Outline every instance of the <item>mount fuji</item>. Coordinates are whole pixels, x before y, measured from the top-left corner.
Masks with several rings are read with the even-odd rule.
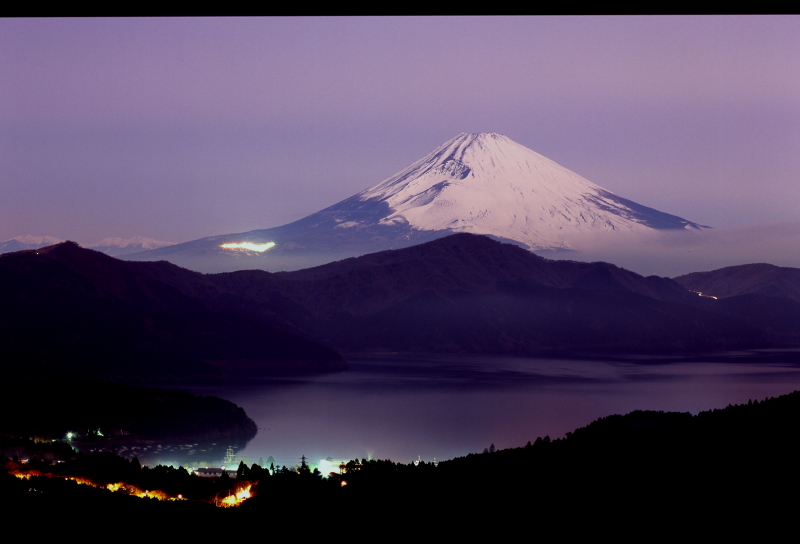
[[[291,270],[367,253],[410,246],[460,232],[486,235],[501,241],[511,242],[531,250],[570,249],[578,239],[588,234],[707,228],[701,225],[636,203],[615,194],[502,135],[494,133],[462,133],[400,172],[376,185],[323,210],[292,223],[278,227],[211,237],[126,256],[130,260],[167,260],[185,267],[212,272],[245,268],[260,268],[268,270]],[[239,244],[223,249],[222,244]]]

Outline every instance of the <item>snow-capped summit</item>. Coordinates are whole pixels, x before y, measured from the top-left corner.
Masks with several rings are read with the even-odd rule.
[[[47,245],[51,245],[63,242],[61,239],[49,236],[40,236],[24,235],[15,237],[8,241],[15,240],[23,244],[29,245],[43,247]]]
[[[119,256],[137,252],[151,250],[173,245],[173,242],[165,242],[139,236],[126,239],[116,237],[107,237],[91,245],[80,244],[84,247],[98,251],[113,256]],[[35,249],[60,243],[65,240],[49,236],[38,236],[24,235],[0,242],[0,254],[30,249]]]
[[[574,237],[586,232],[613,231],[637,232],[654,229],[677,228],[701,228],[697,224],[640,205],[620,197],[506,137],[495,133],[462,133],[399,173],[352,198],[363,201],[385,202],[392,211],[378,222],[384,225],[406,224],[416,230],[462,232],[491,235],[520,242],[532,249],[567,248]]]
[[[0,254],[32,249],[36,249],[47,246],[63,242],[63,240],[49,236],[42,236],[22,235],[0,242]]]
[[[108,237],[86,247],[99,251],[112,256],[119,256],[128,254],[138,252],[166,247],[175,244],[171,242],[160,241],[140,236],[125,239],[117,237]]]
[[[494,133],[462,133],[397,174],[345,200],[295,222],[274,228],[211,237],[142,253],[127,258],[138,260],[166,259],[182,266],[207,271],[219,271],[243,268],[263,268],[269,270],[290,270],[381,250],[402,248],[460,232],[488,235],[535,250],[550,249],[569,249],[586,234],[704,228],[697,224],[624,199],[504,136]],[[270,248],[261,252],[241,250],[244,243]]]

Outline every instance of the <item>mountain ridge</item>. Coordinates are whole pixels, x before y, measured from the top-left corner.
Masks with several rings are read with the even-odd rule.
[[[582,354],[692,353],[713,350],[768,348],[774,338],[792,340],[791,332],[776,327],[773,337],[756,323],[742,317],[742,309],[691,293],[670,278],[645,277],[604,262],[549,261],[515,245],[501,243],[484,236],[460,233],[419,245],[352,258],[303,271],[272,273],[257,269],[206,275],[165,262],[128,262],[86,249],[72,242],[0,256],[0,345],[6,346],[7,359],[24,372],[43,366],[51,371],[72,360],[85,372],[103,373],[110,361],[124,375],[204,372],[245,370],[263,372],[295,366],[296,370],[339,370],[346,365],[335,349],[346,354],[388,351],[470,353],[527,356],[570,356]],[[791,304],[780,311],[791,317],[796,310]]]
[[[140,236],[125,239],[118,237],[108,237],[92,244],[80,244],[81,246],[113,256],[118,256],[174,245],[174,243],[156,240]],[[62,239],[49,236],[39,236],[25,235],[16,237],[0,242],[0,254],[32,249],[37,249],[64,242]]]
[[[345,369],[346,364],[338,352],[312,339],[283,320],[263,313],[258,315],[247,305],[237,310],[211,308],[206,301],[160,279],[160,274],[171,273],[202,290],[202,274],[189,271],[181,272],[176,265],[165,263],[147,263],[149,270],[68,241],[53,246],[0,255],[0,345],[4,347],[3,369],[6,374],[24,377],[87,377],[131,382],[208,381],[222,380],[231,371],[246,368],[279,373]]]
[[[781,267],[765,263],[753,263],[744,265],[732,266],[710,271],[700,272],[695,272],[677,277],[673,279],[688,289],[701,292],[706,295],[724,298],[747,294],[752,295],[761,295],[792,300],[800,303],[800,269],[788,267]]]
[[[204,280],[215,286],[214,301],[242,301],[284,318],[313,337],[346,352],[403,351],[489,353],[523,355],[565,355],[578,352],[624,353],[682,352],[767,346],[767,336],[757,325],[744,323],[738,316],[724,316],[709,310],[710,299],[702,299],[668,278],[645,277],[605,262],[589,263],[547,260],[515,245],[501,243],[484,236],[461,233],[411,247],[355,257],[300,271],[272,273],[256,269],[205,275]]]

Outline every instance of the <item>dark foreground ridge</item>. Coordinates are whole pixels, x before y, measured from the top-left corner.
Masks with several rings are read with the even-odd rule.
[[[521,447],[496,451],[493,445],[484,452],[437,463],[402,464],[386,460],[353,460],[327,479],[306,467],[278,468],[272,476],[264,467],[240,465],[235,478],[224,477],[208,484],[182,470],[165,467],[150,469],[110,455],[74,456],[63,464],[51,465],[34,456],[25,464],[6,459],[0,492],[17,513],[41,516],[78,514],[89,509],[103,519],[120,520],[123,516],[190,515],[185,521],[286,519],[296,514],[298,504],[322,505],[322,509],[357,505],[358,527],[374,529],[391,526],[465,534],[477,529],[503,530],[529,528],[532,519],[541,524],[540,533],[563,532],[586,534],[614,530],[617,534],[651,529],[655,523],[659,531],[712,529],[718,534],[753,527],[781,525],[794,520],[795,499],[785,491],[797,488],[800,478],[796,462],[800,447],[800,392],[697,414],[638,411],[602,418],[559,439],[538,438]],[[125,482],[133,489],[161,490],[161,499],[176,498],[179,493],[192,501],[137,499],[102,488],[113,482]],[[208,502],[247,487],[251,495],[236,511],[210,508]],[[298,531],[325,534],[334,522],[322,517],[309,517]],[[87,489],[44,474],[88,478],[100,487]],[[427,504],[422,515],[414,505]]]

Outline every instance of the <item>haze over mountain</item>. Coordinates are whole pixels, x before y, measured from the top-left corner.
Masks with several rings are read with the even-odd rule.
[[[487,235],[499,240],[511,242],[531,250],[570,249],[579,239],[600,234],[641,233],[663,230],[699,230],[702,225],[636,203],[611,192],[504,136],[493,133],[462,133],[397,174],[370,188],[310,216],[280,227],[211,237],[129,256],[131,260],[167,260],[196,270],[219,271],[252,268],[271,270],[290,270],[372,252],[406,247],[460,232]],[[274,247],[261,253],[244,249],[222,249],[221,244],[246,243],[255,244],[275,243]]]
[[[125,239],[117,237],[108,237],[85,247],[113,256],[118,256],[175,245],[173,242],[160,241],[140,236]]]
[[[13,252],[30,249],[36,249],[63,242],[65,240],[49,236],[39,236],[26,235],[19,236],[0,242],[0,254]]]
[[[95,243],[81,246],[113,256],[117,256],[169,246],[175,243],[160,241],[140,236],[131,238],[107,237]],[[49,236],[38,236],[24,235],[0,242],[0,254],[9,253],[29,249],[36,249],[60,243],[65,240]]]

